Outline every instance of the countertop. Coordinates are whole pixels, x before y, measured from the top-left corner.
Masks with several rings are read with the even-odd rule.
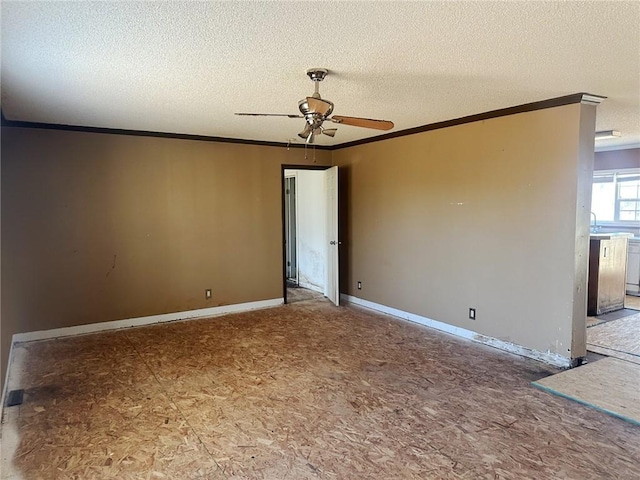
[[[614,238],[623,238],[625,237],[630,239],[630,240],[634,239],[633,233],[625,232],[609,232],[605,233],[590,233],[590,239],[595,240],[608,240]],[[638,237],[637,240],[640,240]]]

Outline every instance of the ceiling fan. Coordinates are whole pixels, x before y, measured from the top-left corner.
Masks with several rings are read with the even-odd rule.
[[[306,122],[304,129],[297,135],[304,139],[309,144],[313,143],[316,135],[323,134],[334,138],[337,128],[323,128],[323,121],[329,121],[333,123],[382,130],[390,130],[395,126],[391,121],[336,115],[329,117],[332,113],[335,105],[330,101],[321,98],[319,91],[319,83],[327,76],[328,72],[326,69],[318,68],[308,69],[307,74],[314,83],[315,90],[312,96],[304,98],[298,102],[298,107],[302,115],[290,114],[239,113],[235,115],[248,116],[275,116],[293,118],[304,118]]]

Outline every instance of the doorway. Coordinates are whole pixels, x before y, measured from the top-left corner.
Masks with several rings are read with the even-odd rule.
[[[638,287],[640,274],[640,228],[636,220],[638,207],[634,202],[640,191],[640,170],[636,168],[621,168],[614,170],[604,170],[596,168],[593,175],[590,229],[589,281],[588,285],[587,350],[591,355],[596,354],[615,357],[640,364],[640,292]]]
[[[283,295],[286,303],[325,296],[337,306],[339,302],[337,222],[338,218],[337,187],[337,167],[284,165],[282,173],[283,241]]]
[[[285,184],[284,188],[285,208],[285,218],[284,222],[285,228],[285,264],[286,272],[285,277],[288,289],[289,288],[298,286],[297,249],[297,224],[296,219],[297,215],[296,200],[296,170],[290,170],[289,172],[285,171]]]

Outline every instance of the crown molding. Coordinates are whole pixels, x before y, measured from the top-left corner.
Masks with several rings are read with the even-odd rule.
[[[485,120],[516,114],[557,107],[572,104],[589,102],[591,104],[595,104],[599,103],[606,98],[601,96],[585,93],[576,93],[570,95],[514,106],[444,121],[413,128],[398,131],[379,136],[336,145],[331,149],[341,149],[373,142],[410,135]]]
[[[224,143],[292,148],[304,148],[307,144],[302,144],[287,142],[279,142],[252,140],[189,134],[173,133],[138,130],[72,125],[35,122],[12,120],[6,118],[3,111],[1,114],[1,127],[27,128],[51,130],[72,131],[78,132],[149,137],[177,139]],[[331,150],[331,146],[319,145],[313,144],[312,147],[318,150]]]
[[[540,101],[505,108],[411,128],[354,141],[333,145],[311,145],[318,150],[336,150],[434,130],[505,116],[578,103],[582,104],[599,105],[606,97],[582,92]],[[73,131],[79,132],[139,136],[180,139],[202,141],[291,148],[304,148],[309,145],[304,144],[240,139],[234,138],[138,130],[120,129],[21,121],[7,119],[0,109],[2,127],[36,128],[41,129]]]

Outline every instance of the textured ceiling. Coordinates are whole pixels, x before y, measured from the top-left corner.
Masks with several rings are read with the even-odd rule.
[[[582,92],[609,97],[598,109],[597,130],[617,129],[623,133],[619,140],[597,142],[600,148],[640,145],[640,2],[342,2],[18,2],[2,1],[2,111],[11,120],[190,134],[282,142],[294,139],[303,126],[302,119],[233,116],[235,112],[297,113],[297,101],[313,92],[313,84],[304,73],[311,67],[326,67],[331,73],[320,86],[321,94],[335,103],[334,114],[393,120],[395,131],[507,107]],[[323,136],[319,144],[338,144],[385,133],[356,127],[340,126],[334,139]]]

